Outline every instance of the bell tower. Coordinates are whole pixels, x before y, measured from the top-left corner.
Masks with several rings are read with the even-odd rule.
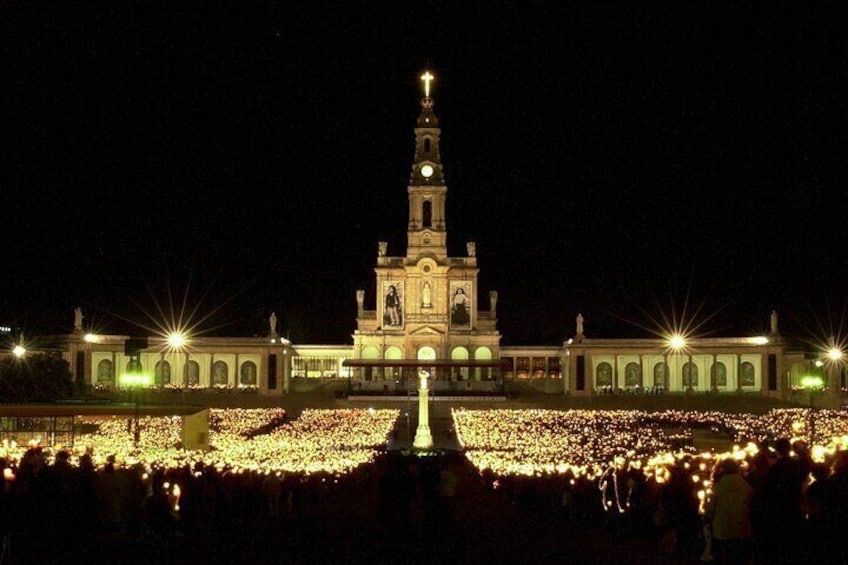
[[[430,95],[431,83],[434,79],[430,71],[426,71],[421,77],[424,89],[424,96],[421,100],[421,112],[418,118],[415,130],[415,150],[408,189],[409,213],[407,248],[407,258],[413,259],[426,255],[439,259],[447,258],[446,240],[445,203],[447,189],[445,185],[439,145],[441,131],[438,125],[438,120],[433,110],[434,102]]]

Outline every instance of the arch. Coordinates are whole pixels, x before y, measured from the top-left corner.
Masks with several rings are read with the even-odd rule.
[[[228,365],[223,361],[218,360],[212,364],[212,386],[225,386],[229,384],[228,371]]]
[[[756,387],[755,370],[754,365],[750,362],[747,361],[740,364],[740,374],[739,378],[740,382],[740,387]]]
[[[465,346],[457,346],[451,350],[451,360],[458,361],[466,361],[470,359],[470,352]],[[451,377],[457,380],[467,380],[469,375],[469,367],[458,367],[453,369]]]
[[[468,349],[462,346],[459,346],[454,348],[451,352],[451,360],[467,360],[471,357]]]
[[[422,228],[432,228],[432,202],[429,200],[424,200],[422,204]]]
[[[424,153],[429,154],[431,151],[431,138],[429,137],[425,137],[423,143]]]
[[[239,384],[243,386],[257,386],[257,365],[252,361],[247,361],[241,364]]]
[[[711,368],[710,375],[712,386],[717,387],[727,387],[727,370],[726,365],[722,362],[715,362]]]
[[[613,386],[612,377],[613,372],[611,364],[607,362],[600,362],[596,368],[596,387],[609,387]]]
[[[386,349],[385,354],[385,359],[390,360],[398,360],[403,359],[403,353],[402,349],[396,346],[391,346]]]
[[[199,363],[193,360],[189,360],[184,367],[184,374],[185,382],[190,386],[195,386],[199,385],[200,381],[199,376],[200,370]]]
[[[156,363],[154,370],[154,382],[158,385],[171,384],[171,364],[166,360],[161,360]]]
[[[491,349],[485,346],[479,346],[474,351],[474,359],[477,360],[486,361],[491,360],[493,356]],[[489,380],[492,375],[488,367],[484,367],[482,368],[475,368],[475,375],[478,380]]]
[[[113,365],[111,360],[102,359],[98,364],[97,369],[97,383],[102,383],[111,382],[114,380],[113,373]]]
[[[364,359],[374,360],[380,358],[379,351],[376,346],[365,346],[362,351],[361,358]]]
[[[423,346],[418,349],[417,354],[417,359],[421,361],[431,361],[436,360],[437,356],[436,351],[432,346]]]
[[[136,359],[132,359],[127,362],[126,367],[126,372],[129,374],[133,374],[142,372],[142,365],[140,361]]]
[[[642,387],[642,369],[639,363],[631,362],[626,364],[624,372],[625,374],[625,387],[630,388]]]
[[[656,387],[668,388],[668,382],[669,368],[667,362],[662,362],[655,365],[653,369],[654,385]]]
[[[691,362],[687,362],[682,366],[682,371],[683,387],[690,387],[694,388],[698,386],[698,366]]]

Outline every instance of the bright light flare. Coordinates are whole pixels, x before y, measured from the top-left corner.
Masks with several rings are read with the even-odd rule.
[[[840,361],[844,355],[842,350],[836,347],[831,347],[827,352],[827,358],[833,361]]]
[[[187,342],[187,339],[184,333],[180,331],[176,331],[168,334],[166,340],[169,347],[173,349],[179,349],[185,346]]]
[[[86,333],[83,338],[85,342],[90,343],[98,343],[100,339],[99,336],[93,333]]]
[[[668,344],[671,349],[675,350],[679,350],[683,349],[686,345],[686,338],[681,334],[673,334],[668,340]]]
[[[26,348],[22,345],[18,344],[19,345],[15,345],[11,352],[19,359],[25,356],[27,351]]]

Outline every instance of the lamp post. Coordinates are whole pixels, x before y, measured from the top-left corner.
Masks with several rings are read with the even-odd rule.
[[[827,384],[831,386],[834,399],[834,408],[841,408],[842,385],[839,371],[844,355],[842,349],[833,344],[826,352],[825,356],[827,379]]]
[[[677,333],[670,336],[667,344],[674,354],[679,356],[679,354],[686,348],[686,338],[681,334]],[[688,382],[680,384],[685,386],[684,391],[688,394],[691,389],[691,362],[689,368],[690,372]],[[681,380],[684,375],[681,370]],[[668,376],[670,381],[670,373]],[[669,387],[670,389],[670,382]]]
[[[141,372],[133,372],[122,375],[119,380],[120,384],[128,388],[132,391],[134,399],[134,426],[133,435],[134,447],[138,448],[140,437],[140,402],[139,387],[149,386],[151,382],[150,376]]]
[[[815,434],[814,401],[814,397],[813,395],[816,390],[821,390],[824,384],[823,378],[819,376],[806,376],[801,379],[801,385],[808,393],[810,406],[808,428],[809,426],[809,444],[811,448],[813,445]]]
[[[175,353],[175,359],[179,362],[180,353],[184,351],[187,343],[187,337],[182,331],[177,330],[167,334],[166,342],[169,349]],[[185,419],[185,396],[188,383],[187,359],[188,353],[186,350],[186,359],[183,368],[183,381],[181,389],[181,417]],[[182,446],[185,446],[185,425],[183,425],[181,435]]]

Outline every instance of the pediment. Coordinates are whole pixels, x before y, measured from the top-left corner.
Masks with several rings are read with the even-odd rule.
[[[411,336],[417,336],[436,335],[441,336],[445,335],[445,331],[440,331],[430,326],[423,326],[410,331],[409,334]]]

